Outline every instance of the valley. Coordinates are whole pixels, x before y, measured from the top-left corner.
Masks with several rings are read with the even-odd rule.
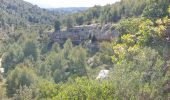
[[[0,0],[0,82],[0,100],[125,100],[169,100],[170,86],[170,70],[169,72],[170,63],[170,0],[121,0],[117,2],[103,6],[97,5],[93,7],[50,8],[46,9],[22,0]]]

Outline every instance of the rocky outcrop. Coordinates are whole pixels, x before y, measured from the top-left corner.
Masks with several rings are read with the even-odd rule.
[[[101,70],[96,78],[97,80],[102,79],[108,79],[109,77],[109,70]]]
[[[4,73],[4,68],[2,68],[2,60],[4,55],[2,55],[0,59],[0,74]]]
[[[63,31],[53,32],[55,33],[49,33],[50,38],[56,42],[62,43],[68,39],[70,39],[74,42],[77,42],[77,44],[81,43],[81,42],[86,40],[90,40],[95,37],[97,42],[106,41],[110,41],[117,37],[118,37],[118,33],[113,29],[112,28],[113,25],[111,24],[107,24],[103,26],[102,26],[98,24],[91,24],[93,25],[88,25],[76,26],[67,30]]]

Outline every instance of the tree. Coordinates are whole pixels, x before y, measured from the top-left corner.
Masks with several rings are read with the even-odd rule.
[[[118,52],[124,55],[123,59],[117,58],[117,60],[118,61],[114,62],[114,70],[112,76],[113,81],[115,84],[116,88],[120,88],[115,92],[120,95],[125,95],[122,97],[118,96],[120,100],[120,98],[132,99],[142,98],[147,99],[145,98],[153,99],[157,99],[166,98],[166,96],[162,93],[164,85],[162,84],[165,84],[166,80],[169,80],[168,75],[169,77],[169,71],[165,70],[164,68],[165,68],[164,64],[166,63],[159,54],[158,52],[153,49],[146,47],[139,48],[137,49],[134,47],[127,49],[126,47],[125,53],[121,53],[123,52],[119,50]],[[163,73],[167,73],[166,75]],[[129,91],[131,92],[126,92]]]
[[[67,60],[70,50],[71,51],[73,47],[72,41],[69,39],[65,42],[63,52],[64,52],[64,56]]]
[[[32,87],[22,86],[17,90],[17,92],[14,96],[15,100],[31,100],[35,98],[35,90],[32,89]]]
[[[10,70],[15,68],[15,65],[23,61],[24,57],[23,48],[21,48],[18,44],[14,44],[12,45],[11,45],[8,51],[8,52],[5,53],[3,58],[2,59],[2,66],[5,70],[5,74],[6,73]]]
[[[36,45],[33,41],[28,41],[25,43],[24,52],[25,57],[30,57],[28,56],[34,57],[32,58],[36,61],[38,58],[38,51]]]
[[[83,16],[82,15],[78,15],[76,18],[76,22],[78,25],[82,25],[84,22]]]
[[[97,39],[95,35],[93,35],[91,41],[93,42],[91,43],[96,43],[97,41]]]
[[[52,50],[56,52],[57,54],[61,49],[59,44],[55,42],[54,44],[53,42],[52,49]]]
[[[69,19],[66,19],[66,23],[67,29],[68,30],[73,27],[73,20],[71,18],[67,18]]]
[[[40,84],[39,87],[39,93],[38,98],[39,100],[46,99],[51,99],[55,97],[60,91],[58,90],[60,90],[60,86],[56,84],[49,82],[44,82]]]
[[[55,21],[55,32],[60,31],[60,27],[61,25],[60,21],[56,20],[58,21]]]
[[[87,65],[86,60],[86,50],[79,46],[74,48],[70,51],[69,57],[68,55],[69,60],[69,64],[68,64],[69,66],[69,70],[70,74],[80,76],[85,76],[83,75],[88,76],[87,73],[86,69]]]
[[[119,31],[118,32],[121,36],[125,34],[130,34],[128,33],[133,34],[134,34],[139,31],[139,26],[141,23],[141,19],[135,18],[137,19],[133,18],[128,18],[130,19],[123,19],[117,24],[115,29],[117,30],[115,31]]]
[[[166,17],[164,16],[168,14],[167,10],[170,3],[169,0],[163,0],[165,1],[159,0],[150,0],[150,2],[146,7],[144,10],[142,15],[147,18],[151,18],[150,19],[155,18]]]
[[[10,72],[7,77],[7,83],[6,81],[7,85],[7,95],[11,97],[12,96],[16,93],[17,93],[17,89],[18,89],[23,86],[27,86],[28,87],[35,83],[37,83],[37,77],[35,73],[32,69],[24,67],[22,68],[18,66],[17,68],[16,66],[16,69]]]
[[[111,84],[111,82],[102,82],[100,85],[97,81],[85,78],[76,78],[73,82],[69,82],[64,84],[63,83],[57,84],[49,83],[43,83],[40,88],[40,94],[38,98],[39,99],[56,99],[54,100],[62,99],[66,99],[83,100],[105,100],[107,99],[112,100],[116,95],[114,85]]]

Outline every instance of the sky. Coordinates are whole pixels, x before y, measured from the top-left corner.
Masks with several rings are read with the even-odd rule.
[[[117,1],[121,1],[119,0],[23,0],[29,2],[35,5],[37,5],[42,8],[53,8],[68,7],[93,7],[95,5],[99,5],[103,6],[103,5],[115,3]]]

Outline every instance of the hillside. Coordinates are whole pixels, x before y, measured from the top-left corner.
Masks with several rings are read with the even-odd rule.
[[[47,30],[47,29],[50,30],[56,19],[60,19],[64,14],[59,14],[61,13],[54,14],[45,9],[40,8],[37,6],[30,3],[26,2],[22,0],[0,0],[0,41],[2,42],[10,40],[13,41],[14,38],[16,38],[16,36],[21,36],[19,35],[24,34],[32,32],[37,32]],[[3,45],[2,43],[1,45]]]
[[[0,100],[169,100],[170,98],[170,0],[122,0],[113,4],[102,6],[95,6],[82,12],[74,13],[73,8],[66,9],[69,13],[66,12],[62,13],[55,12],[43,9],[22,0],[0,0],[0,66]]]
[[[56,14],[60,13],[61,14],[66,14],[79,13],[86,11],[88,8],[89,7],[68,7],[64,8],[50,8],[46,10],[50,10],[48,11],[52,12]]]
[[[55,20],[56,16],[53,15],[46,10],[44,9],[39,8],[38,6],[34,5],[31,4],[22,0],[1,0],[0,3],[1,1],[0,8],[0,18],[1,24],[3,24],[4,26],[5,23],[9,25],[20,25],[37,24],[50,24]]]
[[[168,14],[167,10],[170,3],[170,1],[168,0],[131,0],[122,0],[119,2],[117,2],[113,4],[108,5],[101,7],[103,6],[95,6],[91,8],[90,8],[84,12],[68,15],[65,20],[70,19],[74,21],[73,24],[79,25],[86,24],[103,23],[101,24],[111,23],[115,23],[122,19],[123,18],[139,17],[141,16],[149,18],[158,18],[166,16]],[[158,9],[160,10],[155,10]]]

